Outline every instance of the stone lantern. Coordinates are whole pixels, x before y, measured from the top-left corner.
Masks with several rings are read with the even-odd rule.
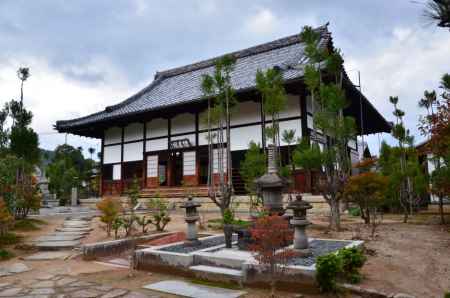
[[[288,185],[287,181],[278,174],[278,170],[276,156],[276,148],[272,145],[268,145],[268,168],[267,173],[260,177],[255,180],[258,195],[262,195],[264,208],[271,214],[275,214],[282,215],[284,212],[282,194],[283,189]]]
[[[290,221],[291,225],[294,226],[294,249],[299,250],[303,252],[308,253],[309,244],[307,234],[306,236],[305,228],[311,223],[306,219],[307,210],[312,208],[311,204],[302,200],[302,195],[297,195],[295,200],[288,204],[287,209],[293,209],[293,217]]]
[[[186,210],[185,220],[187,224],[187,234],[185,244],[188,245],[196,245],[200,243],[197,236],[197,230],[196,223],[199,219],[197,208],[201,206],[201,204],[195,201],[194,201],[192,196],[189,196],[187,201],[183,203],[180,207],[186,209],[185,212]]]

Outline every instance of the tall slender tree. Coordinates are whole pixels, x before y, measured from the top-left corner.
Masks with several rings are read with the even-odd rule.
[[[271,118],[271,125],[269,128],[265,128],[266,136],[270,138],[273,145],[276,146],[278,154],[279,156],[280,146],[279,113],[285,109],[287,100],[283,82],[282,71],[278,68],[271,68],[264,71],[258,70],[256,76],[256,86],[262,97],[263,105],[263,112]],[[281,165],[281,161],[277,155],[278,160]]]
[[[324,149],[321,155],[321,164],[320,168],[327,179],[320,186],[322,194],[330,207],[330,228],[336,230],[340,229],[340,205],[344,185],[350,174],[351,164],[348,152],[348,141],[355,136],[355,119],[344,115],[343,111],[349,104],[343,89],[343,59],[339,50],[331,50],[320,46],[320,33],[307,25],[302,31],[300,37],[306,44],[305,51],[308,63],[305,68],[305,83],[313,101],[312,106],[317,102],[318,110],[314,110],[314,127],[312,131],[312,141],[316,142],[316,130],[320,130],[325,137]],[[311,163],[303,161],[306,165]],[[310,155],[315,158],[315,154]]]
[[[214,169],[209,171],[210,177],[209,176],[210,187],[209,196],[220,209],[222,214],[230,207],[233,189],[232,180],[231,138],[230,137],[230,124],[231,110],[235,102],[235,93],[231,81],[231,72],[233,71],[235,63],[235,57],[226,55],[216,60],[214,72],[212,75],[206,74],[202,76],[202,90],[204,97],[208,99],[208,140],[210,155],[209,163],[211,168],[217,159],[217,171],[219,175],[219,192],[216,192],[212,186],[214,185],[213,176]],[[217,151],[214,151],[213,143],[217,138]],[[212,126],[217,129],[214,138],[212,132]]]

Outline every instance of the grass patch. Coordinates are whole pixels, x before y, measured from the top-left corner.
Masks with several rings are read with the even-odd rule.
[[[14,230],[25,231],[33,231],[38,230],[40,229],[40,225],[43,225],[48,224],[44,221],[39,219],[26,218],[24,219],[16,220],[13,228]]]
[[[212,219],[208,220],[207,225],[209,228],[214,229],[223,229],[223,220],[220,218],[216,218],[218,219]],[[253,222],[239,219],[235,219],[234,221],[233,219],[232,225],[238,226],[244,228],[249,227],[252,223]]]
[[[235,284],[219,282],[215,282],[199,279],[192,279],[191,282],[195,284],[207,286],[225,288],[235,290],[240,289],[240,287],[239,286]]]
[[[13,258],[15,255],[13,253],[1,248],[0,249],[0,260],[7,260]]]
[[[21,241],[21,237],[13,233],[7,233],[1,236],[0,237],[0,246],[5,245],[13,245],[18,243]]]

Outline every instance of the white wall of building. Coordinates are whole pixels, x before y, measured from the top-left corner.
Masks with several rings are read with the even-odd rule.
[[[119,163],[121,162],[121,145],[114,145],[112,146],[108,146],[104,147],[103,158],[103,162],[104,164]]]
[[[184,114],[180,114],[171,119],[171,134],[175,134],[192,132],[195,131],[195,114],[185,113]]]
[[[244,150],[248,149],[250,141],[257,143],[262,144],[262,136],[261,125],[255,125],[251,126],[247,126],[236,128],[230,129],[231,149],[233,151],[240,150]]]
[[[110,144],[119,143],[121,142],[122,134],[122,129],[119,127],[113,127],[106,130],[105,129],[104,138],[104,144],[106,145]]]
[[[259,102],[248,101],[246,102],[240,102],[233,107],[231,113],[231,117],[230,121],[231,125],[238,125],[251,123],[260,122],[261,120],[261,108]]]
[[[124,141],[126,142],[131,141],[142,140],[143,138],[143,124],[141,123],[132,123],[124,128]]]
[[[146,124],[147,131],[146,133],[146,137],[149,138],[160,137],[169,135],[168,134],[168,119],[158,118],[154,119]]]
[[[130,143],[124,144],[124,162],[133,161],[142,161],[143,159],[143,142],[132,142],[134,143]]]
[[[167,150],[168,148],[168,138],[160,138],[162,139],[148,140],[146,142],[146,152],[156,151],[161,150]]]

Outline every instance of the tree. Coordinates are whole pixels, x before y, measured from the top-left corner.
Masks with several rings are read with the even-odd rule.
[[[418,102],[420,106],[427,108],[427,115],[420,118],[419,128],[422,134],[429,139],[425,147],[424,153],[427,153],[429,160],[434,166],[435,170],[431,174],[430,180],[431,184],[431,193],[437,196],[439,200],[439,211],[442,225],[445,221],[443,203],[443,198],[450,195],[450,169],[449,171],[450,163],[450,74],[444,74],[441,80],[441,86],[442,92],[438,98],[435,91],[425,91],[425,97]]]
[[[90,148],[89,146],[88,151],[90,155],[90,159],[93,160],[93,156],[96,150],[95,148],[91,147]]]
[[[362,218],[366,224],[371,224],[371,219],[373,220],[383,203],[385,195],[384,193],[388,184],[388,178],[377,173],[371,172],[368,172],[350,177],[344,189],[344,197],[346,201],[355,203],[359,206]]]
[[[31,74],[30,73],[29,68],[25,67],[21,67],[17,72],[18,77],[21,82],[21,93],[20,102],[20,106],[23,107],[23,90],[24,82],[29,78]]]
[[[234,94],[235,92],[232,86],[230,73],[234,70],[235,58],[229,55],[226,55],[216,60],[215,67],[213,75],[206,74],[202,76],[202,85],[201,87],[204,97],[208,99],[208,137],[209,159],[209,195],[211,199],[220,209],[223,216],[225,209],[228,209],[231,202],[232,192],[232,173],[231,154],[230,125],[231,109],[235,101]],[[217,168],[219,176],[219,193],[215,192],[211,187],[212,183],[212,172],[211,167],[217,157]],[[213,126],[218,128],[216,136],[218,145],[217,156],[213,156],[213,147],[214,139],[211,131]],[[226,164],[226,171],[223,169]],[[225,172],[227,178],[225,182]]]
[[[276,282],[284,271],[290,259],[296,256],[296,253],[292,250],[285,248],[287,244],[291,242],[293,238],[293,234],[289,227],[288,222],[283,217],[276,215],[261,216],[255,222],[254,227],[250,229],[251,236],[254,241],[254,244],[250,245],[250,250],[256,253],[255,258],[261,266],[263,266],[267,273],[270,281],[271,291],[271,297],[275,297]]]
[[[424,13],[425,17],[433,22],[437,22],[437,26],[450,29],[450,0],[429,0],[426,5]]]
[[[167,202],[159,198],[153,198],[149,201],[148,205],[151,210],[151,214],[152,218],[148,220],[149,223],[154,225],[155,226],[157,231],[164,231],[165,228],[167,224],[171,221],[171,217],[169,215],[169,210]]]
[[[258,202],[254,202],[253,198],[256,193],[255,179],[261,176],[265,173],[266,169],[266,156],[259,145],[252,141],[249,144],[249,148],[245,154],[244,160],[240,163],[240,173],[245,185],[245,187],[250,196],[251,209],[258,205]]]
[[[322,164],[322,159],[323,157],[318,144],[316,143],[310,144],[309,138],[305,137],[299,141],[296,149],[293,154],[293,162],[295,165],[304,169],[306,173],[306,184],[311,188],[312,174],[313,169],[318,171],[321,170]]]
[[[404,222],[407,222],[408,216],[411,212],[410,208],[416,206],[427,189],[427,184],[426,179],[418,160],[417,152],[414,147],[401,148],[398,146],[391,147],[384,140],[381,145],[380,154],[378,163],[381,174],[389,178],[386,193],[387,200],[391,203],[391,208],[397,206],[404,212]]]
[[[291,166],[291,168],[292,172],[296,169],[292,160],[291,151],[291,145],[295,143],[295,136],[296,130],[294,129],[289,129],[287,130],[283,130],[282,135],[282,141],[286,143],[287,145],[287,149],[288,157],[287,155],[288,162]]]
[[[328,139],[324,144],[324,148],[321,160],[321,170],[326,178],[320,186],[321,192],[330,207],[330,228],[338,231],[340,227],[340,203],[344,186],[351,173],[351,164],[348,152],[348,141],[355,137],[355,121],[353,117],[345,116],[343,111],[347,108],[349,104],[342,86],[344,78],[343,71],[343,59],[339,50],[333,50],[325,49],[320,46],[320,33],[307,26],[302,31],[300,37],[306,43],[305,52],[308,59],[308,64],[305,68],[305,83],[313,101],[313,106],[315,101],[319,107],[318,111],[313,111],[314,127],[311,138],[316,141],[316,130],[320,130]]]
[[[90,159],[85,159],[80,150],[69,145],[65,144],[58,146],[55,150],[54,155],[46,170],[46,175],[49,180],[49,187],[50,191],[56,194],[62,205],[70,198],[71,190],[74,187],[80,188],[83,181],[89,181],[95,167],[96,167],[96,163]]]
[[[4,236],[6,234],[14,219],[7,207],[4,200],[0,196],[0,236]]]
[[[414,206],[422,198],[418,195],[423,193],[423,186],[425,183],[425,178],[422,174],[418,160],[417,152],[413,146],[414,138],[410,134],[409,130],[405,128],[403,120],[405,113],[398,106],[399,98],[391,96],[389,100],[394,106],[393,114],[396,118],[396,122],[392,129],[392,135],[398,142],[398,148],[394,150],[394,154],[398,159],[398,168],[391,168],[396,175],[397,180],[396,183],[396,187],[399,192],[399,200],[404,212],[404,222],[407,222],[408,216],[413,214]],[[395,161],[390,161],[395,164]],[[418,188],[420,186],[420,193]]]
[[[98,210],[101,212],[100,220],[104,223],[106,224],[106,228],[107,236],[110,237],[113,224],[117,219],[122,209],[121,204],[119,200],[112,198],[108,197],[103,199],[96,205]]]
[[[265,71],[258,70],[256,74],[256,88],[261,93],[263,110],[264,114],[270,117],[271,121],[271,126],[265,128],[266,136],[270,138],[272,143],[277,149],[276,151],[279,156],[280,144],[279,117],[279,113],[285,109],[287,100],[286,93],[284,87],[282,74],[279,68],[270,68]],[[278,156],[276,157],[281,165],[281,161]]]

